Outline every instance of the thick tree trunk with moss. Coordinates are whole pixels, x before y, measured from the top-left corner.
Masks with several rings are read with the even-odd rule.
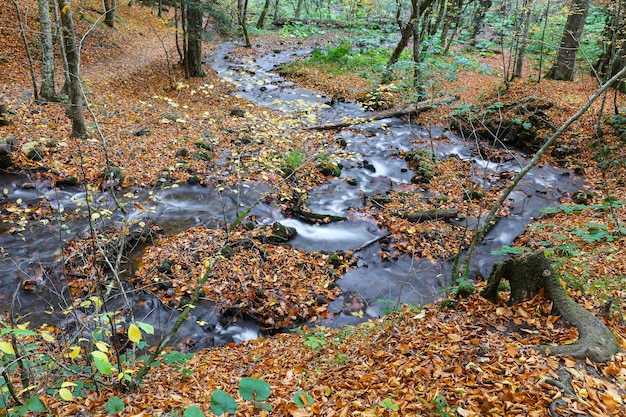
[[[186,47],[184,61],[185,72],[187,77],[203,77],[206,75],[202,67],[202,58],[203,14],[202,5],[200,0],[187,0],[186,19]]]
[[[577,53],[579,49],[579,44],[584,28],[585,23],[589,8],[590,0],[573,0],[570,7],[570,12],[563,33],[558,54],[555,62],[553,66],[549,71],[546,77],[550,79],[570,81],[573,80]]]
[[[60,100],[56,92],[55,76],[54,53],[52,30],[50,15],[50,9],[48,0],[37,0],[40,25],[41,56],[42,66],[41,68],[42,78],[39,97],[49,102],[55,102]]]
[[[503,278],[509,281],[511,289],[511,293],[508,303],[512,305],[531,298],[537,294],[542,287],[545,291],[545,297],[553,302],[554,308],[560,313],[564,320],[576,327],[579,333],[579,339],[573,344],[554,346],[537,346],[539,350],[546,353],[561,355],[569,355],[576,358],[583,359],[587,358],[595,362],[607,362],[620,350],[620,346],[615,337],[602,321],[580,305],[569,296],[561,284],[559,278],[548,259],[544,255],[543,250],[524,257],[496,263],[488,280],[487,286],[480,294],[492,302],[498,299],[498,286]]]

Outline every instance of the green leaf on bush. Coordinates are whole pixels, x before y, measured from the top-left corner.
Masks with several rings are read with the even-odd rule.
[[[225,413],[230,414],[234,414],[238,408],[238,404],[236,402],[229,394],[222,390],[217,390],[213,392],[210,403],[210,407],[212,412],[217,415],[222,415]]]
[[[46,406],[45,405],[38,396],[37,396],[29,398],[30,399],[26,400],[25,405],[28,411],[42,412],[47,410]]]
[[[205,417],[205,415],[203,411],[199,408],[195,406],[191,406],[186,408],[183,414],[183,417]]]
[[[306,393],[302,391],[296,391],[293,396],[293,400],[295,404],[299,407],[304,407],[312,405],[314,401],[312,397]]]
[[[104,352],[98,351],[90,352],[94,359],[94,363],[97,369],[101,374],[106,375],[111,375],[112,366],[109,361],[107,356]]]
[[[121,412],[124,410],[125,406],[124,402],[117,396],[112,396],[107,402],[105,408],[105,410],[107,414],[116,414]]]
[[[141,330],[147,334],[153,335],[154,333],[154,327],[151,325],[147,323],[141,322],[137,322],[136,324]]]
[[[242,398],[249,401],[263,401],[268,398],[271,392],[270,385],[266,382],[255,378],[245,377],[240,380],[239,385],[239,392]]]

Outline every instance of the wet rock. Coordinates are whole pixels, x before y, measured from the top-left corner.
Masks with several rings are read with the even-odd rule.
[[[230,114],[232,116],[239,117],[243,117],[245,116],[245,112],[239,107],[235,107],[231,109]]]
[[[0,169],[4,169],[9,167],[14,164],[11,158],[11,153],[14,147],[17,146],[17,140],[12,137],[0,139]]]

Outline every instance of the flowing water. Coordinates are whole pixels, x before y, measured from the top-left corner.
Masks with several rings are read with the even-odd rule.
[[[391,261],[382,261],[379,239],[387,234],[373,220],[366,217],[321,225],[312,225],[284,216],[276,204],[260,203],[251,213],[259,224],[271,224],[278,221],[297,230],[299,235],[289,243],[294,247],[308,251],[356,250],[358,265],[337,282],[343,294],[329,306],[334,318],[319,323],[334,326],[349,324],[380,316],[387,300],[416,304],[428,303],[440,297],[441,291],[450,285],[450,261],[416,260],[407,255]],[[399,185],[409,183],[414,174],[403,159],[397,157],[398,152],[414,149],[420,141],[431,146],[438,158],[453,156],[472,162],[488,179],[503,173],[518,172],[527,161],[520,156],[503,163],[488,162],[476,157],[475,144],[467,142],[441,127],[424,127],[396,118],[359,125],[336,134],[347,143],[346,151],[363,156],[361,161],[343,161],[342,175],[309,191],[307,205],[313,212],[344,216],[353,208],[362,208],[364,198],[384,194]],[[15,309],[39,323],[50,320],[49,310],[59,311],[63,304],[63,277],[58,272],[61,240],[90,233],[88,221],[72,221],[71,228],[56,219],[49,223],[30,221],[21,235],[0,229],[0,246],[4,250],[0,262],[0,305],[7,311],[14,303]],[[234,83],[240,95],[258,105],[287,113],[313,108],[320,120],[362,116],[365,112],[355,103],[337,103],[331,107],[323,105],[331,99],[320,93],[295,87],[273,72],[277,66],[309,51],[286,51],[254,59],[239,59],[232,56],[233,44],[225,43],[212,53],[209,61],[222,77]],[[149,210],[138,210],[130,213],[131,218],[154,219],[169,234],[197,225],[215,227],[232,221],[238,212],[250,206],[271,188],[267,183],[247,183],[235,190],[220,191],[207,187],[184,185],[153,191],[134,190],[138,201],[148,202]],[[510,196],[511,212],[492,228],[474,254],[471,265],[472,275],[488,276],[494,263],[504,257],[491,255],[492,251],[509,244],[539,215],[541,209],[558,204],[560,196],[581,189],[582,180],[565,171],[544,164],[533,168]],[[196,348],[257,337],[261,330],[255,322],[246,321],[230,324],[221,322],[212,303],[198,305],[173,344],[189,338],[198,341]],[[35,208],[42,204],[48,205],[57,213],[84,209],[84,192],[79,188],[51,189],[45,182],[26,189],[21,186],[31,181],[26,177],[20,176],[0,176],[0,187],[8,190],[8,201],[21,200],[21,206]],[[178,315],[147,294],[131,293],[135,317],[164,331],[170,328]],[[355,317],[347,306],[356,300],[363,306],[364,317]],[[113,207],[113,202],[104,195],[94,203],[99,209]],[[39,288],[35,291],[26,291],[21,283],[25,280],[33,281]],[[111,308],[123,308],[122,300],[112,301]],[[358,186],[348,185],[347,178],[355,178]],[[431,140],[441,136],[448,140]],[[479,179],[489,187],[488,180]]]

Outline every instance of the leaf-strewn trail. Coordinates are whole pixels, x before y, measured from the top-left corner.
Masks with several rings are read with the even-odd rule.
[[[400,416],[439,415],[482,416],[550,416],[550,406],[561,416],[626,416],[626,354],[620,353],[611,361],[599,364],[537,353],[531,345],[568,343],[576,339],[577,333],[552,313],[552,306],[540,297],[510,308],[502,301],[495,305],[474,294],[451,309],[438,303],[420,309],[406,306],[382,319],[334,330],[305,325],[300,332],[282,333],[267,338],[200,351],[185,366],[160,364],[152,370],[140,390],[122,393],[107,385],[83,398],[67,401],[45,392],[40,393],[53,415],[105,415],[105,402],[116,394],[123,399],[127,416],[168,416],[194,404],[208,413],[211,394],[220,388],[237,398],[237,384],[242,377],[256,377],[271,384],[272,416]],[[12,125],[0,129],[2,137],[15,137],[21,147],[26,144],[42,146],[43,160],[28,159],[23,147],[14,154],[16,169],[28,171],[34,180],[54,184],[72,177],[92,189],[104,188],[105,148],[111,163],[125,174],[118,187],[126,191],[174,186],[183,182],[225,187],[260,180],[273,186],[272,198],[293,205],[294,193],[328,180],[312,160],[304,162],[297,183],[283,180],[284,160],[296,148],[312,155],[327,150],[330,155],[342,155],[331,132],[302,131],[298,117],[279,115],[232,95],[233,88],[208,68],[206,79],[185,79],[178,65],[172,29],[138,6],[118,10],[125,24],[114,32],[80,21],[81,34],[86,33],[82,69],[87,96],[100,133],[85,140],[69,138],[70,125],[60,104],[36,105],[28,101],[29,77],[21,48],[14,42],[17,28],[10,8],[0,8],[0,72],[6,75],[0,93],[14,113]],[[570,213],[547,213],[514,243],[532,249],[553,248],[560,272],[580,286],[567,288],[571,296],[596,315],[601,315],[626,350],[626,238],[593,225],[626,225],[626,208],[594,209],[610,196],[626,200],[625,164],[600,167],[596,133],[597,107],[575,124],[558,145],[572,153],[553,152],[543,163],[556,163],[586,176],[585,207],[572,195],[562,202],[582,205]],[[334,271],[326,255],[313,257],[283,246],[263,258],[270,245],[258,245],[223,262],[207,292],[222,290],[224,300],[273,329],[289,327],[293,316],[305,322],[326,314],[324,303],[336,295],[330,282],[349,267],[349,252]],[[175,259],[181,268],[168,276],[177,291],[162,298],[173,307],[194,289],[183,279],[202,274],[205,257],[216,250],[222,232],[199,227],[171,236],[158,237],[155,245],[144,250],[135,286],[158,293],[159,266],[167,259]],[[397,237],[395,249],[424,257],[449,257],[462,238],[458,229],[444,230],[449,239],[431,246],[405,230],[417,227],[389,212],[431,208],[396,192],[392,203],[377,214],[382,225]],[[519,80],[510,87],[505,99],[511,102],[536,95],[554,104],[545,114],[557,126],[579,107],[595,87],[587,80],[573,83]],[[494,73],[461,72],[457,80],[439,86],[479,112],[484,104],[498,100],[500,58],[484,58]],[[360,78],[330,77],[313,71],[295,78],[301,85],[349,98],[363,97],[370,85]],[[304,45],[269,34],[255,39],[254,52],[238,48],[236,55],[267,53],[279,49],[334,45],[344,36],[331,32],[307,39]],[[466,167],[461,160],[442,163],[433,181],[448,196],[468,187],[456,173]],[[456,102],[421,115],[420,124],[449,123]],[[88,287],[92,270],[88,264],[73,264],[76,293]],[[616,159],[624,158],[625,148],[617,133],[607,128],[601,144],[614,150]],[[291,398],[300,389],[315,400],[311,407],[297,408]],[[268,415],[243,400],[236,415]],[[3,206],[3,222],[19,225],[19,215]],[[260,302],[249,297],[265,289],[276,298]],[[379,406],[388,398],[397,406],[396,411]],[[81,242],[71,242],[65,252],[79,251]],[[50,354],[66,354],[50,343]],[[568,376],[574,395],[564,391]],[[614,308],[602,311],[611,296]],[[39,220],[40,213],[29,213],[29,220]],[[558,256],[574,250],[577,257]],[[245,230],[234,235],[247,240]],[[295,279],[280,281],[280,273]],[[498,196],[488,194],[485,201],[491,202]],[[468,203],[459,198],[459,208]]]

